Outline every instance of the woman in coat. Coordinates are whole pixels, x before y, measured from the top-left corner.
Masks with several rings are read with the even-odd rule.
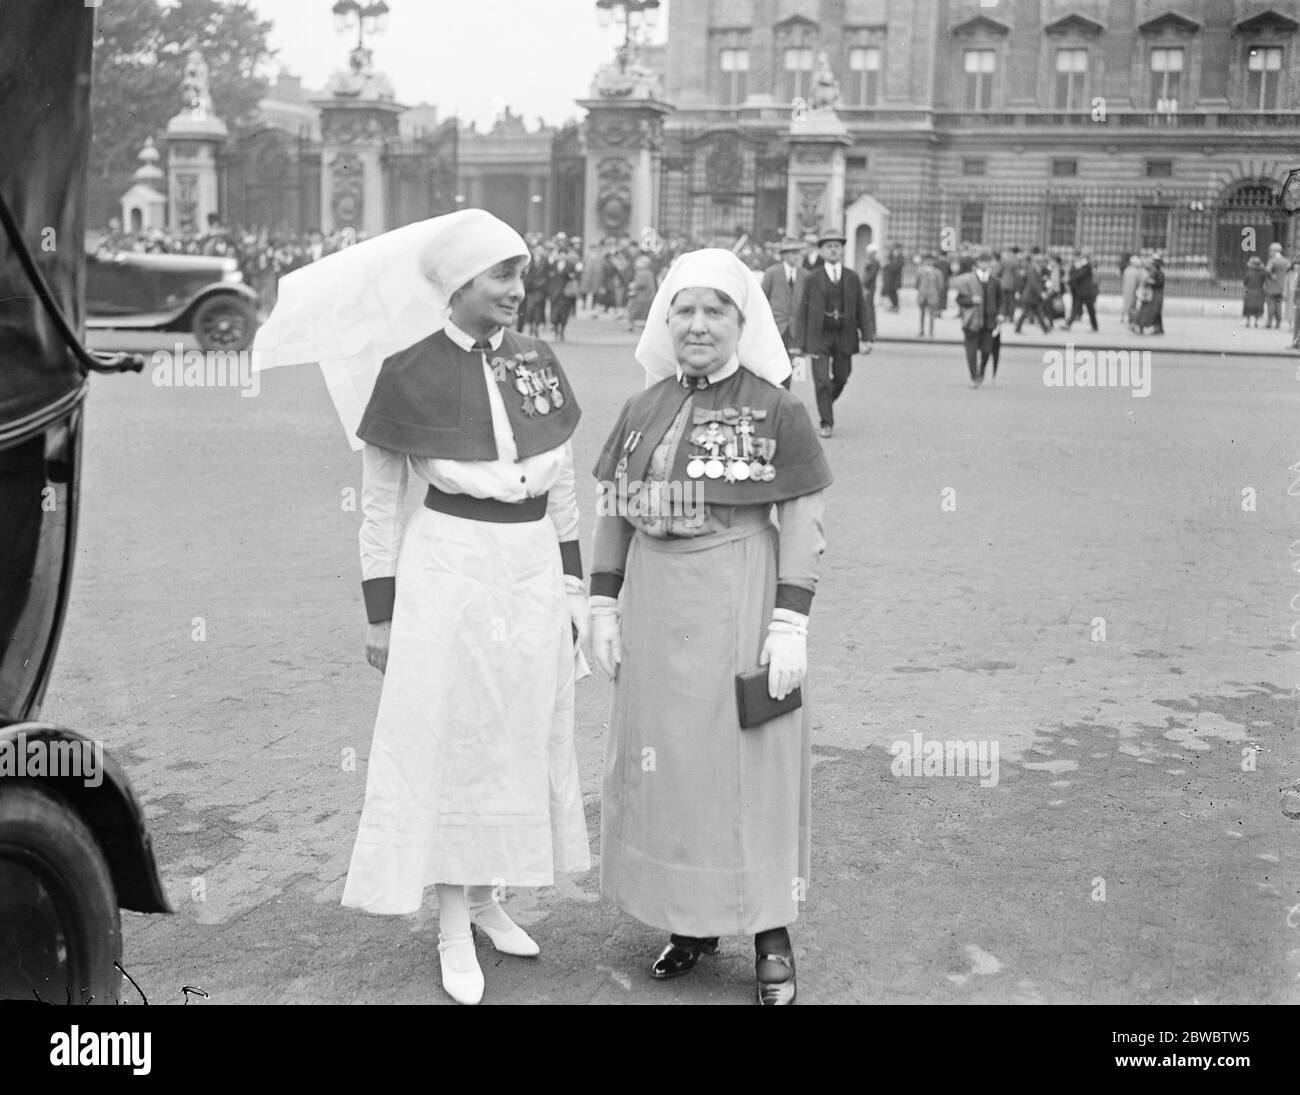
[[[796,997],[794,957],[788,931],[807,889],[809,857],[810,722],[807,704],[744,730],[738,713],[737,674],[763,666],[766,695],[781,700],[805,678],[808,620],[823,544],[823,491],[832,478],[804,404],[779,385],[791,372],[784,346],[760,284],[736,256],[721,248],[686,253],[673,265],[656,296],[636,354],[654,385],[628,401],[596,464],[603,500],[596,529],[592,583],[593,657],[615,682],[602,797],[601,891],[623,911],[671,935],[650,973],[658,980],[686,973],[726,935],[754,935],[758,1001],[786,1005]]]
[[[919,313],[920,337],[934,338],[934,320],[940,309],[940,296],[942,284],[942,278],[938,268],[938,261],[933,254],[927,254],[918,266],[916,278],[916,296]]]
[[[1137,294],[1144,277],[1144,269],[1141,257],[1135,253],[1127,257],[1127,263],[1122,272],[1121,281],[1121,291],[1123,306],[1122,321],[1127,325],[1135,324],[1138,307]]]
[[[1152,329],[1153,334],[1163,335],[1162,313],[1165,279],[1162,260],[1159,255],[1154,255],[1147,261],[1143,280],[1138,291],[1138,313],[1132,329],[1139,334],[1146,334],[1148,329]]]
[[[580,293],[585,309],[589,312],[594,311],[603,288],[606,261],[603,250],[600,246],[592,246],[588,252],[588,256],[583,266],[580,284]]]
[[[564,341],[566,329],[580,291],[580,279],[583,271],[576,249],[569,248],[560,252],[551,263],[548,274],[547,289],[552,326],[556,340]]]
[[[369,663],[384,674],[361,819],[342,898],[343,905],[389,916],[417,911],[428,886],[437,888],[442,986],[458,1003],[478,1003],[485,987],[470,926],[477,926],[502,953],[533,957],[539,948],[497,903],[502,886],[552,886],[556,872],[587,870],[590,864],[574,740],[575,629],[586,629],[571,442],[580,413],[567,380],[549,345],[510,331],[522,300],[529,249],[514,230],[482,210],[469,209],[403,228],[324,259],[287,278],[281,307],[258,335],[261,348],[279,356],[272,364],[319,360],[345,425],[364,447],[360,543]],[[425,484],[424,502],[404,525],[403,500],[411,474]],[[351,408],[374,357],[383,361],[368,381],[372,388],[356,426]]]
[[[539,338],[542,326],[546,321],[548,296],[549,262],[545,249],[538,243],[532,248],[531,259],[525,277],[525,293],[522,309],[523,326],[530,337]]]
[[[635,260],[633,276],[628,297],[627,316],[629,330],[639,329],[644,324],[649,313],[651,302],[656,292],[656,283],[652,268],[651,258],[642,254]]]
[[[1089,255],[1081,252],[1074,260],[1069,270],[1067,278],[1071,297],[1071,310],[1064,327],[1068,330],[1074,321],[1081,320],[1086,308],[1092,329],[1095,333],[1098,329],[1095,305],[1098,291]]]
[[[889,301],[889,310],[894,313],[899,311],[898,293],[901,287],[904,268],[904,257],[901,247],[896,245],[890,249],[887,260],[882,268],[880,296]]]
[[[1026,317],[1038,323],[1045,334],[1050,332],[1052,325],[1044,311],[1045,299],[1044,272],[1038,261],[1032,256],[1025,264],[1021,292],[1019,298],[1019,310],[1015,323],[1015,332],[1019,334]]]
[[[1258,255],[1252,255],[1248,261],[1246,270],[1243,277],[1244,292],[1243,301],[1243,313],[1246,327],[1252,326],[1251,319],[1255,320],[1253,326],[1258,327],[1258,319],[1264,315],[1265,295],[1265,283],[1268,277],[1268,272]]]

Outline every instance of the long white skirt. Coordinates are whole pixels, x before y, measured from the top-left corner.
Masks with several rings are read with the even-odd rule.
[[[591,868],[574,739],[574,654],[557,538],[550,519],[508,525],[472,521],[420,507],[405,532],[399,560],[390,648],[369,762],[365,803],[341,903],[384,915],[417,911],[425,888],[434,884],[541,886],[554,884],[554,874]]]

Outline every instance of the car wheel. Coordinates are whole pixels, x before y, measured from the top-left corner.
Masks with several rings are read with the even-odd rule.
[[[56,1004],[113,1004],[118,1002],[120,975],[116,965],[121,957],[120,914],[111,875],[99,844],[79,816],[62,799],[33,785],[0,786],[0,1000],[39,1000]]]
[[[194,314],[192,329],[202,350],[240,351],[248,348],[252,341],[256,327],[256,312],[250,304],[235,296],[213,296],[201,304]]]

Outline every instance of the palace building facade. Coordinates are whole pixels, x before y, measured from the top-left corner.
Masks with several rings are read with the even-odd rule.
[[[1300,157],[1300,0],[1182,0],[676,0],[671,11],[667,47],[653,56],[668,106],[658,164],[658,232],[708,242],[732,241],[740,231],[760,239],[833,227],[845,228],[857,263],[866,243],[902,245],[908,254],[962,244],[1090,250],[1097,269],[1117,279],[1120,255],[1147,247],[1165,251],[1173,291],[1218,293],[1228,281],[1237,287],[1250,244],[1262,253],[1274,239],[1292,245],[1293,227],[1276,203],[1283,179]]]

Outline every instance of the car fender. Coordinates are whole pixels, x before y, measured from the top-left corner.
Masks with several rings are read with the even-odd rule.
[[[190,301],[185,309],[174,318],[172,322],[186,327],[191,323],[194,313],[207,301],[215,296],[232,295],[242,299],[254,309],[255,313],[259,307],[260,299],[256,291],[242,282],[227,282],[214,284],[204,288]]]
[[[85,822],[101,846],[111,874],[120,907],[142,912],[174,912],[161,883],[143,812],[123,768],[103,749],[102,743],[71,729],[38,722],[19,722],[0,728],[0,756],[5,763],[0,769],[0,795],[4,795],[6,784],[19,781],[57,796]],[[83,768],[80,774],[25,774],[32,743],[40,743],[41,752],[57,742],[79,747],[82,756],[91,755],[94,774],[89,778]],[[23,767],[10,769],[16,758]],[[65,747],[64,757],[72,755]]]

